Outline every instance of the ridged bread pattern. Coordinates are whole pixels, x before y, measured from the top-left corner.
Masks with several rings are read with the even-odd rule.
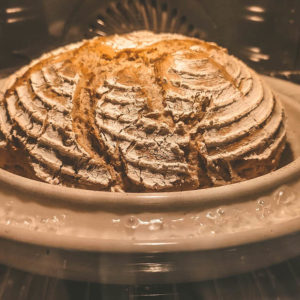
[[[259,176],[276,169],[285,144],[286,134],[283,108],[270,89],[253,70],[215,44],[175,34],[154,34],[150,32],[141,31],[129,34],[94,38],[50,52],[11,76],[7,81],[0,99],[0,143],[1,151],[17,157],[14,167],[22,175],[53,184],[109,191],[144,192],[190,190],[233,183]],[[14,171],[4,163],[2,167]]]

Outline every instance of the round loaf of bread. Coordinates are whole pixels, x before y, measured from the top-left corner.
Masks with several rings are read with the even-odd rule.
[[[135,192],[176,191],[198,189],[238,182],[265,174],[277,168],[281,154],[285,146],[285,124],[283,108],[270,89],[253,70],[215,44],[175,34],[154,34],[150,32],[141,31],[129,34],[94,38],[50,52],[10,77],[0,99],[0,134],[1,156],[7,159],[0,159],[1,167],[24,176],[50,183],[97,190]]]

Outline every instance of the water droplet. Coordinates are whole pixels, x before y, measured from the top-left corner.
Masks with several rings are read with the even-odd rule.
[[[179,218],[178,219],[174,219],[171,221],[176,223],[177,222],[183,222],[184,220],[184,218]]]
[[[126,221],[125,226],[126,227],[130,229],[136,229],[139,225],[140,224],[138,218],[134,216],[130,216]]]
[[[195,226],[198,226],[200,223],[201,225],[202,217],[198,216],[193,216],[189,218],[191,219],[191,220]]]
[[[257,204],[261,206],[265,205],[265,203],[264,199],[258,199]]]
[[[31,224],[32,224],[32,219],[28,217],[26,217],[25,219],[24,217],[23,224],[27,226]]]
[[[150,220],[148,229],[152,231],[163,229],[163,221],[160,219],[153,219],[151,220]]]
[[[41,223],[45,224],[48,223],[48,219],[46,218],[41,218]]]
[[[206,215],[207,218],[212,220],[216,219],[216,214],[211,211],[209,211]]]
[[[288,205],[292,204],[295,200],[296,199],[296,195],[290,188],[286,187],[281,189],[276,192],[275,191],[274,197],[275,203],[278,205]]]
[[[59,218],[58,220],[57,216],[54,215],[51,219],[50,219],[52,223],[59,223]]]
[[[259,212],[257,214],[258,219],[265,219],[270,215],[272,214],[273,210],[267,207],[262,207],[264,208],[261,208]]]
[[[218,208],[217,210],[217,214],[220,216],[224,215],[225,213],[225,212],[222,208]]]
[[[197,229],[196,234],[199,235],[203,235],[204,231],[205,231],[205,227],[203,223],[201,223],[199,227]]]
[[[190,219],[194,221],[198,221],[200,218],[200,216],[191,216]]]
[[[64,220],[66,219],[66,215],[65,214],[61,214],[61,219]]]
[[[112,223],[115,224],[116,224],[120,223],[120,219],[112,219]]]

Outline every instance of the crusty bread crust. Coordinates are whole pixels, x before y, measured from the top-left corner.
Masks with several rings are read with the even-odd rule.
[[[0,160],[1,167],[25,176],[50,183],[99,190],[135,192],[168,191],[189,190],[233,183],[265,174],[277,168],[285,143],[285,121],[282,107],[269,88],[256,73],[226,51],[214,44],[178,35],[135,32],[127,35],[96,38],[50,52],[13,75],[7,82],[0,99],[0,145],[3,155],[16,155],[23,159],[10,165],[10,158]]]

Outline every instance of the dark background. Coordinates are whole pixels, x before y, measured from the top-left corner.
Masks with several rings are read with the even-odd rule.
[[[0,69],[2,73],[29,62],[31,58],[35,57],[49,49],[90,36],[97,32],[97,34],[126,32],[147,27],[156,31],[162,31],[161,28],[157,28],[153,19],[153,10],[158,11],[156,24],[160,22],[162,10],[168,14],[168,23],[163,31],[177,31],[191,35],[196,35],[204,39],[216,42],[244,61],[259,72],[270,73],[292,79],[297,76],[300,66],[300,0],[192,0],[178,1],[126,0],[122,1],[92,0],[0,0]],[[126,17],[126,10],[130,10],[131,17]],[[175,26],[171,27],[172,21]]]

